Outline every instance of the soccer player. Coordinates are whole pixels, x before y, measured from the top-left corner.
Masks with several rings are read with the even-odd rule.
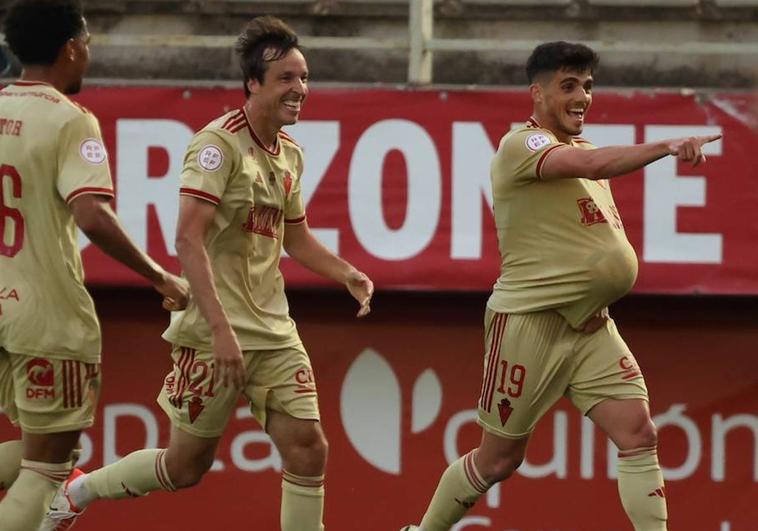
[[[491,166],[494,211],[501,258],[501,273],[486,307],[484,373],[477,418],[483,430],[480,446],[450,465],[443,474],[420,527],[406,526],[406,530],[440,531],[450,529],[494,483],[507,479],[519,467],[536,422],[563,395],[610,437],[619,449],[618,488],[623,507],[636,531],[664,531],[667,517],[663,479],[658,461],[656,430],[649,413],[647,390],[640,368],[608,314],[608,306],[630,290],[638,273],[635,253],[627,239],[607,179],[627,174],[668,155],[696,166],[705,160],[701,147],[719,136],[685,138],[625,147],[597,148],[579,137],[592,101],[593,73],[599,61],[595,53],[584,45],[553,41],[536,47],[526,65],[534,113],[525,125],[504,135]]]
[[[76,234],[76,225],[100,248],[150,281],[164,297],[164,306],[180,310],[187,302],[186,282],[167,273],[132,243],[109,206],[114,191],[97,118],[66,96],[79,92],[89,60],[89,35],[79,2],[72,0],[22,0],[9,7],[4,29],[8,45],[24,66],[21,79],[0,91],[0,287],[5,295],[0,303],[0,405],[13,424],[21,427],[22,439],[0,443],[0,488],[8,489],[0,505],[0,528],[4,531],[36,531],[59,485],[68,477],[81,430],[92,425],[100,384],[100,330],[92,299],[83,285],[83,270]]]
[[[236,48],[244,77],[245,104],[213,121],[195,135],[186,155],[181,180],[177,251],[194,297],[185,312],[176,314],[163,337],[173,344],[174,369],[165,379],[158,401],[172,422],[169,448],[143,450],[130,454],[118,462],[72,480],[55,501],[60,503],[48,516],[45,529],[62,529],[94,499],[139,496],[158,489],[171,491],[197,484],[213,463],[217,444],[241,392],[249,402],[253,413],[283,457],[281,527],[284,531],[317,531],[323,528],[322,520],[327,443],[319,421],[316,387],[311,365],[288,310],[279,264],[282,248],[296,261],[317,273],[345,285],[360,304],[359,317],[368,314],[374,286],[368,277],[321,245],[309,231],[301,191],[303,150],[280,128],[296,123],[308,91],[308,70],[295,33],[278,18],[254,18],[237,40]]]

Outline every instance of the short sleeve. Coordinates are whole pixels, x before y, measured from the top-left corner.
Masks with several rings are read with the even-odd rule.
[[[493,162],[493,176],[501,180],[508,180],[515,184],[528,182],[541,179],[541,170],[547,157],[557,149],[567,145],[560,142],[551,134],[541,129],[521,129],[505,137]]]
[[[291,187],[287,196],[285,211],[285,223],[302,223],[306,218],[305,208],[301,190],[301,178],[303,170],[302,154],[301,151],[295,165],[295,175],[290,177],[292,180]],[[285,190],[287,187],[287,177],[285,174]]]
[[[56,185],[59,194],[67,203],[79,196],[85,194],[99,194],[114,197],[113,185],[108,162],[108,158],[97,119],[90,113],[83,113],[65,123],[61,131],[58,146],[58,172]]]
[[[180,179],[180,194],[196,197],[213,203],[219,204],[233,170],[237,153],[220,135],[210,131],[200,131],[193,138],[189,146],[184,160],[184,164]]]

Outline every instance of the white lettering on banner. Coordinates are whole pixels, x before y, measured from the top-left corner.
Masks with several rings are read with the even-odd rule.
[[[707,263],[718,264],[722,263],[722,233],[703,234],[679,233],[677,227],[676,211],[678,206],[704,206],[706,194],[706,177],[682,177],[677,174],[677,159],[673,157],[665,157],[645,168],[644,214],[643,228],[644,232],[643,254],[645,262],[687,263]],[[723,129],[718,126],[646,126],[645,131],[645,142],[655,142],[676,137],[721,134]],[[703,152],[707,155],[721,155],[722,151],[721,139],[703,146]]]
[[[752,430],[753,438],[753,477],[754,481],[758,482],[758,419],[755,415],[743,414],[735,415],[726,419],[720,414],[715,414],[712,419],[712,445],[711,474],[712,479],[721,482],[725,480],[726,453],[726,435],[732,430],[736,428],[745,428]]]
[[[452,168],[452,199],[451,214],[452,218],[451,255],[452,259],[480,259],[482,254],[482,236],[483,230],[482,199],[486,199],[489,209],[486,215],[491,216],[493,201],[490,180],[490,164],[496,150],[482,124],[474,122],[454,122],[453,127]]]
[[[417,124],[407,120],[384,120],[374,124],[366,130],[357,142],[350,164],[348,183],[348,202],[350,218],[356,237],[366,251],[372,255],[385,260],[404,260],[412,258],[425,249],[434,238],[440,218],[442,182],[440,164],[436,146],[427,131]],[[396,230],[389,228],[384,217],[382,197],[383,168],[386,155],[395,149],[404,156],[407,169],[407,206],[403,226]]]
[[[133,417],[140,420],[145,429],[145,436],[144,443],[134,448],[153,448],[157,447],[158,440],[158,424],[156,419],[152,412],[146,407],[142,405],[133,403],[125,403],[105,406],[103,416],[103,464],[108,465],[117,461],[123,457],[117,453],[117,422],[119,417]]]
[[[302,121],[295,125],[287,126],[287,131],[303,148],[305,158],[304,171],[301,181],[302,195],[306,211],[309,203],[326,173],[340,146],[340,121],[314,121]],[[323,244],[334,253],[339,253],[339,229],[333,228],[316,228],[311,226],[312,233]]]
[[[178,199],[179,179],[187,146],[193,134],[193,130],[181,122],[174,120],[145,120],[121,119],[116,122],[117,137],[118,213],[125,227],[140,248],[147,249],[147,210],[150,205],[154,205],[163,237],[170,255],[176,256],[174,243],[178,213]],[[148,170],[148,154],[150,146],[164,149],[168,154],[169,166],[165,176],[150,176]]]

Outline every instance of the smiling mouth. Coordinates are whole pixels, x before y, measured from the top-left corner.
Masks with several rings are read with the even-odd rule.
[[[301,102],[297,101],[286,101],[282,104],[289,110],[295,112],[300,112],[301,108]]]
[[[568,114],[574,118],[579,120],[583,120],[585,115],[586,111],[585,109],[573,109],[575,110],[570,110],[569,109]]]

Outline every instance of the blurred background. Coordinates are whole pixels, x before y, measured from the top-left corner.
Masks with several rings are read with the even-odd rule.
[[[613,182],[614,196],[641,264],[637,286],[610,311],[644,371],[660,436],[660,457],[666,477],[671,529],[699,531],[757,531],[758,527],[758,169],[754,155],[758,138],[758,0],[283,0],[129,1],[85,0],[93,61],[85,89],[75,98],[99,117],[117,190],[116,210],[134,239],[164,265],[178,272],[173,241],[176,224],[178,179],[188,139],[209,121],[244,103],[240,73],[231,47],[247,19],[263,14],[279,15],[301,34],[313,83],[299,123],[287,130],[305,148],[303,187],[310,224],[320,239],[373,278],[378,289],[369,318],[356,321],[357,308],[345,290],[317,278],[283,257],[291,310],[314,365],[324,425],[330,442],[325,525],[330,531],[391,530],[419,520],[445,466],[477,444],[476,405],[482,376],[484,306],[499,269],[489,190],[489,162],[502,135],[531,114],[523,63],[537,43],[560,39],[586,42],[601,54],[594,102],[584,136],[598,145],[617,145],[699,134],[723,133],[723,140],[708,145],[708,164],[692,169],[667,158]],[[169,346],[159,337],[169,320],[156,294],[82,239],[87,274],[103,326],[104,389],[96,425],[83,436],[82,469],[97,468],[139,448],[165,445],[170,429],[154,400],[170,367]],[[614,447],[563,400],[539,424],[523,466],[512,480],[493,488],[455,529],[511,531],[618,531],[630,529],[616,495]],[[199,487],[182,492],[92,505],[78,525],[79,531],[146,529],[278,529],[280,459],[242,402],[220,445],[217,462]],[[17,62],[5,50],[0,65],[7,83],[19,74]],[[7,422],[1,422],[0,440],[17,437]]]

